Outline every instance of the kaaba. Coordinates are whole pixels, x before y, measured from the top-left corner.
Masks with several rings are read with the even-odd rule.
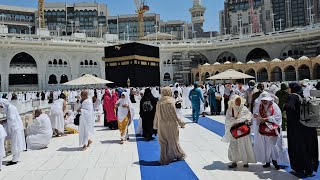
[[[124,87],[128,87],[128,79],[130,79],[130,86],[133,87],[160,86],[160,70],[159,65],[160,61],[159,56],[159,48],[157,47],[134,42],[120,45],[112,46],[105,47],[105,56],[103,59],[105,62],[106,79],[114,82],[113,86]]]

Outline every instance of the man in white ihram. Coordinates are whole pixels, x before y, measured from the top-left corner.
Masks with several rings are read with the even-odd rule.
[[[32,124],[30,124],[27,128],[27,135],[26,139],[27,145],[27,149],[33,150],[37,150],[41,149],[46,148],[50,141],[53,133],[51,125],[50,119],[47,114],[43,114],[40,109],[36,110],[35,111],[35,119]]]
[[[93,104],[91,99],[89,98],[88,97],[88,92],[86,91],[82,91],[81,94],[81,106],[78,110],[79,114],[80,112],[81,114],[79,121],[79,144],[81,148],[82,146],[82,151],[86,150],[90,145],[92,142],[93,141],[89,138],[92,138],[94,131]]]
[[[24,150],[26,150],[26,146],[24,132],[22,121],[18,111],[16,107],[9,102],[8,100],[4,99],[0,99],[0,108],[3,108],[3,111],[6,116],[7,122],[5,125],[8,136],[11,140],[11,151],[13,156],[12,161],[7,162],[7,166],[13,165],[17,163],[20,159],[20,153]]]

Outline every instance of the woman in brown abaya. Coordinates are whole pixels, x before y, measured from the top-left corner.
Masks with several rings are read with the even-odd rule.
[[[158,102],[154,122],[154,129],[158,130],[158,136],[160,147],[160,164],[164,165],[177,160],[183,160],[186,156],[184,152],[180,146],[179,139],[179,125],[183,128],[184,124],[177,116],[175,109],[175,101],[172,97],[171,87],[164,87],[161,92],[162,97]]]

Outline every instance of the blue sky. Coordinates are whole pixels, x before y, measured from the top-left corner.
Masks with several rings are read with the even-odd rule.
[[[179,20],[192,21],[188,10],[192,5],[192,0],[147,0],[151,13],[159,13],[162,20]],[[211,30],[209,29],[218,30],[219,28],[219,10],[223,10],[223,4],[224,0],[202,0],[202,4],[207,8],[205,15],[206,20],[204,26],[205,30]],[[135,12],[135,7],[134,0],[96,0],[96,2],[105,3],[107,4],[111,15],[131,14]],[[0,0],[0,4],[12,5],[30,7],[37,7],[37,0]],[[69,3],[80,2],[92,2],[95,0],[44,0],[47,2],[65,2]]]

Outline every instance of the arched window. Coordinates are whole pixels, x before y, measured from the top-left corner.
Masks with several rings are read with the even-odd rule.
[[[62,76],[61,74],[60,80],[60,84],[62,84],[68,82],[68,76],[64,74]]]
[[[51,74],[49,77],[48,85],[49,84],[58,84],[57,79],[55,75]]]
[[[48,64],[51,65],[52,65],[52,61],[49,61]]]
[[[81,60],[80,65],[84,65],[84,64]]]
[[[97,62],[94,62],[94,65],[97,66]]]
[[[54,66],[55,65],[57,64],[57,60],[55,58],[53,61]]]
[[[68,62],[64,61],[64,65],[67,65],[67,63]]]
[[[171,77],[169,73],[165,73],[164,76],[163,82],[164,81],[171,81]]]
[[[88,60],[85,60],[85,65],[88,65]]]
[[[62,65],[63,63],[63,62],[60,58],[59,60],[59,65]]]
[[[91,59],[89,65],[93,65],[93,61]]]

